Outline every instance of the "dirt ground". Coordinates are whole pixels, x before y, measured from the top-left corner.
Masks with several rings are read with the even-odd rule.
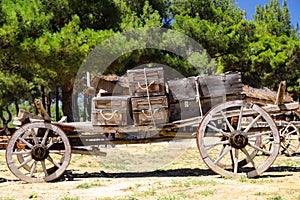
[[[9,169],[6,167],[4,151],[0,152],[0,187],[1,192],[0,199],[12,200],[15,199],[53,199],[74,200],[99,199],[108,200],[112,199],[123,200],[134,200],[138,199],[157,200],[203,199],[237,199],[246,200],[259,199],[278,200],[289,199],[300,200],[300,156],[288,157],[283,155],[278,157],[272,167],[260,177],[255,179],[239,178],[225,178],[215,174],[208,169],[202,161],[197,150],[196,146],[193,145],[184,151],[182,155],[167,165],[163,166],[156,170],[140,171],[132,169],[129,171],[119,165],[109,165],[109,163],[103,163],[99,157],[83,155],[72,155],[72,160],[65,174],[60,180],[49,183],[37,183],[31,184],[20,181],[10,173]],[[153,145],[146,144],[138,147],[131,148],[131,151],[137,151],[141,148],[145,149],[158,148]]]

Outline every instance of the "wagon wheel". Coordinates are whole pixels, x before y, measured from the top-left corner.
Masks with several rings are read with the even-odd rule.
[[[40,131],[38,132],[34,132],[39,130],[32,128],[30,129],[23,134],[21,138],[25,139],[26,138],[30,136],[30,134],[34,133],[35,134],[43,134],[46,132],[40,129]],[[23,154],[21,153],[16,155],[19,163],[21,164],[22,163],[32,155],[30,154]],[[23,168],[29,172],[31,171],[31,166],[27,163],[23,165],[22,164],[22,168]],[[22,148],[18,148],[15,150],[19,151],[22,151]],[[65,157],[62,157],[60,163],[62,163],[64,158]]]
[[[300,146],[300,133],[296,126],[291,123],[288,123],[286,126],[279,130],[280,136],[281,141],[282,153],[286,154],[287,156],[291,156],[297,152]]]
[[[13,134],[8,144],[6,154],[6,159],[8,167],[15,176],[27,182],[36,182],[51,181],[56,179],[62,175],[66,169],[71,159],[71,147],[67,137],[61,129],[54,125],[49,123],[38,122],[36,123],[30,123],[23,126]]]
[[[200,123],[197,133],[197,143],[200,155],[208,167],[216,173],[225,176],[236,176],[245,175],[248,177],[254,177],[260,175],[269,168],[276,158],[278,154],[280,146],[280,139],[278,130],[274,122],[267,112],[258,106],[252,103],[241,101],[232,101],[221,104],[211,109],[204,117]],[[265,149],[264,140],[272,143],[271,149]],[[237,123],[233,124],[231,123],[232,119],[237,119]]]

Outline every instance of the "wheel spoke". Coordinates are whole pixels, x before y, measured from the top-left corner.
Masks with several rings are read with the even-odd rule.
[[[246,128],[244,131],[246,133],[251,129],[249,128],[253,128],[251,127],[263,116],[260,114],[252,121],[251,122]]]
[[[258,146],[254,144],[248,143],[249,146],[255,149],[264,153],[268,155],[271,155],[271,152],[263,149]]]
[[[247,161],[248,163],[250,161],[253,167],[256,169],[256,166],[253,160],[248,152],[245,148],[242,148],[241,151],[245,154],[247,158],[246,157]]]
[[[299,141],[299,138],[285,138],[286,141]]]
[[[29,155],[31,152],[31,150],[27,150],[29,151],[17,151],[12,153],[12,155]]]
[[[235,149],[234,165],[234,173],[237,174],[238,172],[238,163],[239,153],[239,149]]]
[[[22,163],[18,166],[17,167],[18,169],[22,167],[28,163],[32,160],[33,160],[31,157],[29,158]]]
[[[37,164],[37,161],[34,161],[31,166],[30,177],[32,177],[34,172],[35,172]]]
[[[223,134],[221,135],[225,136],[229,137],[230,135],[230,134],[223,131],[224,130],[219,129],[216,127],[212,125],[208,124],[207,127],[217,132]]]
[[[295,144],[290,143],[286,144],[285,142],[286,145],[284,146],[293,147],[295,149],[297,149],[297,146],[293,145]]]
[[[237,130],[240,131],[241,130],[241,126],[243,113],[243,108],[245,107],[242,106],[240,111],[238,121]]]
[[[48,149],[54,144],[56,143],[52,141],[47,145],[47,149]]]
[[[214,147],[218,146],[219,145],[224,145],[229,144],[229,141],[227,140],[225,141],[219,141],[213,144],[205,145],[205,150],[207,151],[213,148]]]
[[[19,136],[19,140],[20,140],[24,143],[30,148],[32,148],[34,146],[28,142],[24,139],[20,137]]]
[[[46,177],[47,175],[48,177],[48,173],[46,167],[45,160],[42,160],[41,163],[43,171]]]
[[[49,161],[54,165],[59,168],[61,167],[61,165],[57,163],[57,162],[53,160],[51,156],[49,155],[47,158],[48,162]]]
[[[214,164],[217,164],[224,156],[230,152],[231,148],[231,146],[228,146],[226,150],[214,161]]]
[[[225,121],[231,132],[232,132],[236,131],[234,129],[228,120],[224,112],[222,111],[220,111]]]
[[[293,130],[293,131],[286,133],[283,134],[287,136],[288,136],[292,134],[297,132],[297,130]]]
[[[221,156],[224,151],[224,150],[226,146],[224,145],[223,145],[219,153],[218,157]]]
[[[66,154],[66,150],[49,150],[49,153],[51,153],[63,155],[65,152]]]
[[[247,134],[248,138],[258,137],[266,135],[269,135],[269,132],[262,132],[255,134],[251,135],[253,134],[248,134],[248,136]]]
[[[42,142],[42,143],[40,144],[45,145],[48,135],[50,129],[47,129],[43,137]]]
[[[38,141],[33,128],[30,129],[30,134],[31,134],[35,145],[36,143],[37,145]]]

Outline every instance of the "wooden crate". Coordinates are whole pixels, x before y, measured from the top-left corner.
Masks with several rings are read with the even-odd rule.
[[[183,100],[196,97],[197,93],[196,82],[198,85],[198,89],[200,98],[204,99],[205,98],[213,98],[225,96],[230,95],[237,95],[241,93],[243,85],[241,79],[241,73],[224,73],[226,74],[208,76],[202,77],[191,77],[178,80],[171,80],[167,82],[169,94],[171,100]]]
[[[194,98],[190,98],[188,99],[184,99],[180,100],[170,103],[170,120],[171,122],[175,121],[180,120],[191,118],[201,116],[200,108],[199,105],[198,101]],[[209,101],[202,101],[201,104],[202,114],[204,115],[212,106],[211,102]]]
[[[163,124],[168,122],[169,121],[168,100],[166,96],[154,96],[147,98],[143,97],[139,97],[133,98],[131,99],[133,115],[134,124],[137,125],[150,125],[155,123],[156,124]],[[149,104],[150,101],[150,106]]]
[[[167,108],[168,106],[168,100],[166,96],[151,96],[150,98],[149,96],[149,101],[147,97],[136,97],[131,99],[132,106],[132,110],[138,110],[149,109],[149,102],[150,102],[151,107],[155,108],[159,108],[162,107]]]
[[[131,111],[130,104],[130,97],[128,96],[107,96],[103,97],[94,97],[92,101],[92,124],[97,126],[98,125],[127,125],[132,124],[132,121],[130,115]]]
[[[196,83],[197,77],[190,77],[181,79],[174,80],[170,80],[167,82],[167,86],[171,101],[172,100],[182,100],[196,97]]]
[[[155,123],[155,125],[168,123],[169,119],[168,109],[162,107],[160,108],[152,108],[152,114],[151,111],[149,109],[137,110],[133,111],[133,116],[134,124],[137,125],[152,125]],[[153,117],[152,119],[152,115],[153,113]],[[154,120],[154,123],[153,122]]]
[[[199,91],[201,97],[216,97],[235,94],[239,95],[242,91],[243,84],[241,78],[241,74],[237,72],[236,73],[230,72],[231,73],[227,73],[219,75],[210,76],[202,77],[198,77],[198,82],[200,90]]]
[[[163,95],[165,95],[165,91],[164,74],[163,68],[143,68],[145,69],[128,70],[127,72],[129,87],[129,94],[132,96],[138,97],[147,96],[147,85],[148,87],[148,91],[150,96]]]
[[[190,98],[188,99],[184,99],[173,101],[172,100],[169,104],[170,122],[186,119],[201,116],[200,110],[199,108],[199,104],[196,98]],[[201,104],[202,114],[204,115],[213,107],[217,105],[226,101],[238,100],[242,100],[244,96],[242,95],[227,95],[225,99],[225,97],[218,97],[201,99]]]

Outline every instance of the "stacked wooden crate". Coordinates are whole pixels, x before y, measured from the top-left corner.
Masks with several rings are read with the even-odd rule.
[[[164,73],[163,68],[146,68],[142,69],[128,70],[127,74],[129,85],[129,92],[132,97],[131,100],[133,119],[135,125],[154,125],[167,123],[169,121],[168,104],[168,99],[165,92],[165,86]]]
[[[233,100],[240,99],[243,85],[241,79],[241,73],[224,73],[226,74],[207,76],[203,77],[199,76],[195,77],[190,77],[178,80],[171,80],[167,82],[168,88],[170,95],[170,121],[174,121],[184,119],[201,116],[201,111],[203,115],[213,106],[219,103],[221,103],[227,100]]]
[[[125,125],[132,124],[132,121],[130,115],[130,97],[128,96],[104,96],[102,97],[94,97],[92,100],[92,124],[97,126],[100,125],[110,125],[114,126],[121,125]]]

